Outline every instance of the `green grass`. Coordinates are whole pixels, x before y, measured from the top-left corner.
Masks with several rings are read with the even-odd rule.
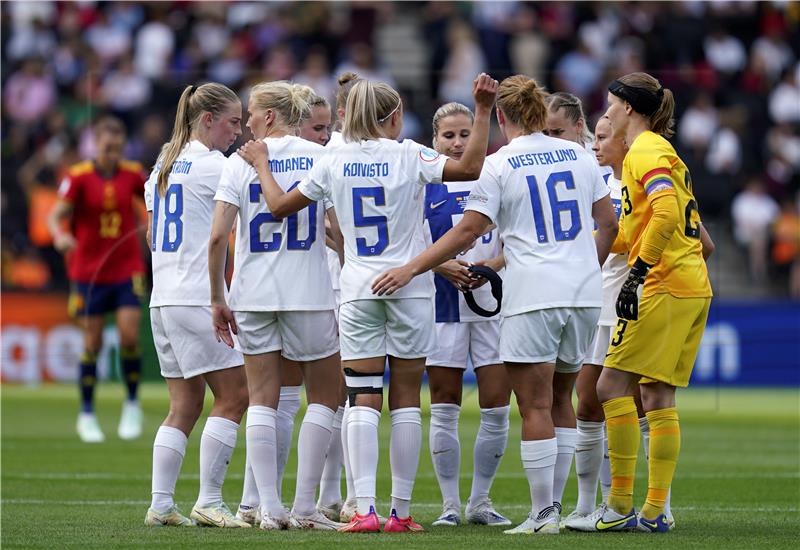
[[[146,416],[145,436],[136,442],[121,442],[115,436],[122,393],[120,386],[110,385],[99,388],[99,415],[109,441],[97,446],[82,445],[74,434],[77,392],[72,386],[2,387],[2,547],[7,548],[111,548],[134,547],[195,548],[202,545],[240,549],[246,545],[265,544],[277,547],[330,548],[465,548],[496,549],[519,545],[564,548],[587,547],[778,548],[795,546],[800,528],[800,393],[796,390],[686,390],[679,395],[683,437],[682,453],[673,489],[673,506],[678,528],[668,535],[620,534],[588,535],[565,533],[556,538],[509,538],[496,529],[467,526],[454,529],[429,527],[440,510],[440,497],[427,448],[427,428],[423,436],[423,448],[411,512],[429,530],[419,535],[348,535],[313,532],[261,532],[257,530],[224,531],[209,529],[148,529],[141,524],[150,499],[151,444],[153,435],[167,409],[167,394],[162,384],[146,384],[142,393]],[[519,461],[519,421],[512,413],[511,439],[492,493],[497,509],[520,522],[529,509],[529,489]],[[461,486],[463,499],[468,495],[471,469],[471,447],[479,420],[475,393],[467,392],[460,431],[464,447]],[[186,513],[190,509],[197,491],[199,429],[191,437],[175,499]],[[244,452],[243,428],[225,487],[226,501],[235,509],[241,493]],[[378,492],[384,513],[390,489],[388,457],[388,422],[383,420]],[[646,471],[640,459],[635,501],[640,505],[646,486]],[[573,509],[577,486],[572,478],[565,493],[565,510]],[[292,497],[294,476],[286,476],[284,501]],[[286,472],[295,472],[293,453]]]

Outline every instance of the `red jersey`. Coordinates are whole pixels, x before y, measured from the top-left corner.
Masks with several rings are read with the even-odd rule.
[[[137,230],[139,225],[133,199],[143,197],[145,177],[140,163],[124,160],[119,163],[116,173],[109,179],[105,179],[97,170],[92,161],[85,161],[71,167],[59,188],[59,196],[73,205],[72,229],[77,245],[67,257],[68,275],[71,281],[89,283],[119,283],[145,270],[140,245],[141,237]]]

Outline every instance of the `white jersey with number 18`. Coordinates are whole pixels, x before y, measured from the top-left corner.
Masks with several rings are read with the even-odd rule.
[[[536,310],[564,307],[601,307],[601,277],[593,233],[592,205],[609,193],[595,161],[579,144],[537,133],[518,137],[487,158],[479,181],[469,197],[466,209],[482,213],[498,226],[506,260],[502,310],[505,317]]]

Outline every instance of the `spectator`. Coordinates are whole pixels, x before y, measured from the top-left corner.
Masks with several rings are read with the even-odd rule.
[[[144,106],[150,99],[152,91],[150,81],[143,75],[135,70],[133,60],[127,55],[121,59],[117,70],[109,74],[102,86],[102,94],[104,101],[115,113],[124,118],[134,111]]]
[[[718,113],[709,95],[700,92],[681,118],[678,127],[678,140],[684,146],[689,147],[696,151],[705,151],[717,129],[718,123]]]
[[[136,35],[135,65],[137,72],[151,79],[157,79],[163,77],[167,68],[175,46],[175,37],[171,28],[166,24],[164,14],[159,12],[155,19],[144,24],[139,30]]]
[[[314,89],[318,95],[327,99],[332,102],[334,99],[336,89],[334,85],[335,76],[330,73],[330,71],[325,53],[321,48],[313,48],[306,57],[302,70],[294,76],[294,81],[307,85]]]
[[[772,258],[777,267],[782,270],[789,270],[789,293],[792,298],[800,299],[800,204],[790,199],[785,199],[781,205],[781,211],[773,227],[773,241]]]
[[[582,35],[578,43],[578,47],[561,58],[556,67],[556,85],[559,90],[566,91],[578,96],[588,96],[597,85],[603,74],[603,61],[594,56]]]
[[[753,44],[751,51],[751,55],[762,63],[768,78],[772,81],[776,81],[784,70],[793,62],[794,55],[791,49],[785,40],[781,31],[777,29],[771,29],[769,34],[758,38]]]
[[[757,179],[751,179],[740,193],[734,198],[732,206],[732,214],[734,225],[734,235],[738,243],[747,251],[749,272],[751,279],[757,283],[765,283],[767,271],[767,258],[770,227],[778,215],[779,211],[777,203],[767,194],[761,181]]]
[[[706,58],[714,69],[726,75],[730,75],[740,72],[745,68],[747,61],[747,53],[741,41],[737,38],[726,33],[722,27],[715,27],[712,31],[706,38],[703,45]]]
[[[20,123],[31,124],[38,122],[44,117],[53,106],[56,98],[56,90],[52,78],[46,73],[42,60],[35,58],[28,58],[23,64],[21,69],[10,77],[5,85],[4,98],[5,114],[13,120]]]
[[[88,44],[100,58],[105,66],[108,66],[124,55],[130,52],[131,42],[131,33],[125,26],[109,22],[107,17],[103,11],[98,11],[98,21],[90,27],[86,34],[86,39]]]
[[[472,104],[472,82],[476,75],[486,70],[486,64],[485,59],[470,27],[463,20],[454,20],[447,31],[449,54],[445,63],[438,96],[443,103],[454,101],[464,104]]]
[[[362,78],[375,82],[383,82],[395,87],[395,80],[385,68],[378,66],[374,54],[373,49],[365,43],[355,43],[349,49],[349,57],[335,69],[335,74],[338,75],[347,72],[353,72],[357,74]]]
[[[780,123],[792,123],[796,124],[800,123],[800,62],[798,62],[795,67],[785,70],[781,81],[772,92],[769,97],[769,109],[770,115],[775,122]]]

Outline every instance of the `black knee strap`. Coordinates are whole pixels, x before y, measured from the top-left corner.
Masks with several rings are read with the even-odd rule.
[[[356,406],[355,401],[356,395],[361,394],[382,394],[383,390],[383,373],[361,373],[345,367],[344,372],[348,397],[350,406]]]

